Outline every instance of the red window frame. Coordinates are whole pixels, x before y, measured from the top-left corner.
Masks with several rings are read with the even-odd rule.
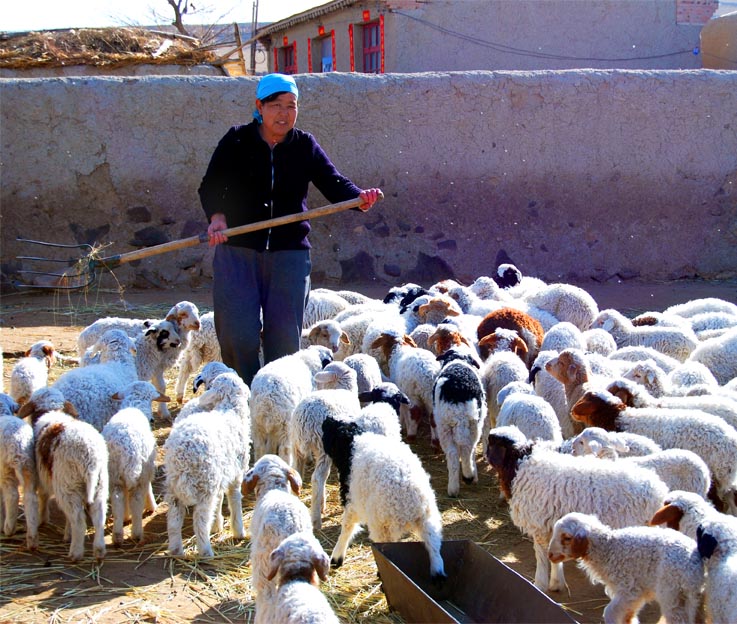
[[[282,72],[285,74],[298,74],[297,51],[297,43],[296,41],[289,45],[283,47],[281,56],[283,60],[283,68]]]
[[[362,28],[362,45],[363,73],[383,73],[382,32],[381,24],[379,20],[376,21],[364,24]]]

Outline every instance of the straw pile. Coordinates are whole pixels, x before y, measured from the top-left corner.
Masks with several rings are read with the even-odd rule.
[[[182,64],[189,65],[212,62],[216,57],[211,51],[200,48],[198,43],[150,31],[143,28],[127,27],[123,28],[76,29],[0,35],[0,68],[15,69],[30,69],[40,67],[57,67],[75,65],[89,65],[111,68],[134,64]]]

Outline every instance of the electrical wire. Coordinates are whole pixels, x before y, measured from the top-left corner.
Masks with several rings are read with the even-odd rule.
[[[678,56],[684,54],[699,54],[701,49],[697,48],[655,55],[630,57],[584,57],[555,54],[528,50],[486,40],[473,36],[460,33],[392,8],[390,12],[420,23],[427,27],[452,37],[501,52],[515,55],[556,60],[579,61],[618,62],[649,60]]]

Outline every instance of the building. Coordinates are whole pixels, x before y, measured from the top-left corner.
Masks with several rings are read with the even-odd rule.
[[[373,73],[484,70],[531,70],[584,68],[659,69],[692,69],[701,67],[699,36],[701,28],[719,7],[717,0],[506,0],[335,0],[259,29],[255,36],[267,51],[268,70],[285,73],[352,72]]]

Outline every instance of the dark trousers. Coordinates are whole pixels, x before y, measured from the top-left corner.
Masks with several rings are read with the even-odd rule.
[[[214,280],[213,294],[215,327],[224,363],[234,369],[249,386],[260,366],[259,349],[263,340],[263,364],[299,350],[304,311],[310,288],[311,259],[309,250],[259,252],[254,250],[227,245],[220,245],[216,248],[213,262]]]

